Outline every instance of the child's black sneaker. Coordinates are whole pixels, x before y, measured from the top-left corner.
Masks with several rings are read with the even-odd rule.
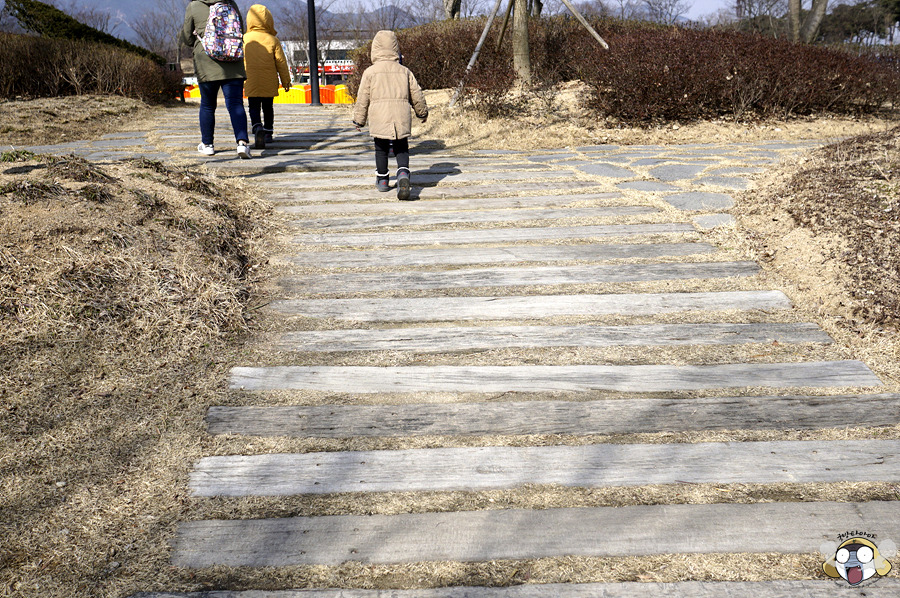
[[[270,144],[273,140],[273,130],[265,129],[264,128],[265,134],[265,142]]]
[[[262,125],[257,123],[252,126],[252,131],[254,135],[254,148],[259,149],[265,149],[266,140],[265,139],[265,131]]]
[[[376,187],[379,192],[385,192],[389,191],[389,176],[377,176],[376,181]]]
[[[409,199],[410,195],[410,173],[408,169],[402,168],[397,170],[397,187],[398,191],[397,196],[398,200],[404,201]]]

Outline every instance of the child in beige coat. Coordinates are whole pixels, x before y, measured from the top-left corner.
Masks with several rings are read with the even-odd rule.
[[[399,43],[393,31],[381,30],[374,36],[371,49],[372,65],[365,70],[362,76],[353,113],[353,121],[357,128],[364,126],[368,120],[370,133],[374,138],[376,153],[376,188],[383,192],[389,191],[388,153],[393,148],[398,168],[397,175],[398,200],[408,200],[410,193],[410,180],[408,139],[411,133],[410,105],[417,116],[425,123],[428,115],[428,108],[422,91],[411,71],[400,63]]]

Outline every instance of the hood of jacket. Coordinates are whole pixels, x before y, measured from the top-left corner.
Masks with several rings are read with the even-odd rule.
[[[247,31],[254,31],[252,30],[262,31],[276,37],[277,33],[274,27],[274,20],[272,14],[266,6],[258,4],[254,4],[248,9],[247,16]]]
[[[377,32],[373,40],[371,48],[371,60],[373,64],[379,61],[389,60],[399,62],[400,54],[399,43],[394,32],[389,30],[382,30]]]

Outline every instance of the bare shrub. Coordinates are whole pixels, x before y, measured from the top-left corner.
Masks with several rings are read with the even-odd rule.
[[[156,103],[174,99],[179,89],[178,75],[168,71],[151,61],[127,51],[97,43],[49,39],[26,35],[0,34],[0,53],[4,58],[0,63],[0,98],[12,99],[18,97],[32,98],[90,94],[119,95]]]
[[[595,19],[593,25],[610,44],[610,51],[603,50],[582,26],[569,18],[534,19],[530,25],[530,47],[533,78],[532,87],[549,111],[553,109],[552,90],[565,81],[581,80],[591,85],[593,93],[586,103],[598,119],[608,118],[637,124],[668,120],[689,121],[725,116],[748,119],[828,112],[850,114],[876,110],[900,97],[900,74],[894,54],[860,55],[728,30],[682,28],[614,19]],[[453,88],[458,85],[484,24],[484,19],[429,24],[398,33],[405,61],[426,89]],[[508,43],[499,52],[494,48],[500,26],[494,26],[467,81],[464,101],[488,116],[503,116],[520,109],[508,96],[515,82]],[[359,72],[369,64],[368,46],[356,55]]]

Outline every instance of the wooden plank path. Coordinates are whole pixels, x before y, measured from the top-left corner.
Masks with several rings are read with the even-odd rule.
[[[577,285],[686,279],[705,279],[747,277],[757,274],[759,269],[755,262],[700,262],[690,263],[547,266],[465,269],[440,271],[356,272],[318,275],[286,276],[279,282],[287,293],[352,293],[388,290],[419,290],[453,288]]]
[[[611,294],[496,296],[369,299],[286,299],[274,301],[268,305],[272,310],[291,315],[300,315],[308,317],[353,320],[363,322],[403,322],[475,320],[532,319],[580,315],[592,317],[615,314],[647,315],[697,311],[710,312],[729,310],[783,310],[791,307],[791,301],[780,291],[740,291],[729,292]]]
[[[235,367],[231,369],[230,388],[250,391],[296,389],[365,394],[415,392],[586,392],[605,391],[634,392],[667,392],[749,387],[757,386],[777,388],[804,387],[868,387],[881,385],[880,379],[858,360],[824,362],[694,365],[673,366],[669,365],[479,366],[413,366],[391,367],[351,366],[301,366]]]
[[[380,589],[334,589],[250,591],[208,591],[193,593],[151,592],[134,594],[134,598],[550,598],[801,598],[833,598],[837,595],[844,597],[893,598],[900,594],[900,580],[885,577],[876,584],[857,589],[837,586],[836,582],[827,580],[803,581],[784,580],[765,582],[697,582],[693,581],[672,583],[645,582],[593,583],[567,584],[529,584],[506,587],[464,587],[430,588],[410,590]]]
[[[900,408],[900,394],[869,395],[705,397],[654,398],[587,401],[516,401],[442,404],[273,406],[269,407],[212,407],[206,416],[210,434],[237,434],[249,436],[287,436],[317,438],[451,436],[484,436],[501,432],[507,435],[557,434],[562,435],[600,435],[723,430],[741,429],[749,425],[758,430],[782,430],[894,425]]]
[[[610,347],[633,346],[720,345],[754,343],[829,343],[832,339],[814,324],[803,323],[793,324],[734,324],[705,323],[697,324],[610,326],[504,326],[428,327],[362,330],[327,330],[284,333],[276,343],[280,350],[325,352],[390,350],[395,351],[437,352],[516,347]]]
[[[288,214],[333,214],[352,213],[356,214],[381,213],[417,214],[422,212],[462,210],[473,210],[548,207],[558,207],[591,203],[604,204],[621,197],[621,193],[588,193],[579,195],[525,196],[489,197],[474,199],[470,198],[447,200],[425,200],[413,202],[373,203],[351,203],[337,202],[300,205],[278,205],[276,211]]]
[[[293,235],[292,240],[297,244],[326,245],[339,247],[420,245],[506,243],[535,241],[589,239],[608,237],[640,237],[654,235],[672,235],[696,237],[697,231],[693,225],[685,223],[660,223],[656,224],[629,224],[518,228],[499,228],[359,233],[314,233]]]
[[[557,246],[510,245],[479,248],[476,252],[469,248],[440,246],[426,248],[366,251],[297,252],[283,258],[287,262],[302,266],[314,266],[322,268],[351,267],[363,267],[449,265],[545,262],[554,261],[598,261],[639,258],[650,259],[668,256],[680,256],[709,254],[716,250],[713,246],[703,243],[650,243],[644,244],[596,244]]]
[[[425,561],[482,561],[498,559],[533,559],[555,554],[598,557],[685,553],[809,553],[831,538],[827,530],[865,530],[876,522],[883,537],[900,537],[900,502],[891,502],[835,503],[686,504],[588,508],[512,509],[393,515],[344,515],[270,519],[194,521],[182,524],[174,541],[173,564],[184,567],[233,566],[276,567],[302,564],[337,565],[351,560],[366,563],[411,563]]]
[[[624,216],[633,216],[655,214],[659,210],[646,206],[615,206],[611,207],[581,208],[481,210],[476,212],[423,213],[398,215],[338,217],[301,220],[291,223],[304,228],[329,228],[350,229],[413,226],[427,226],[447,224],[528,221],[539,221],[577,219],[611,219]]]
[[[171,563],[177,568],[225,567],[222,584],[254,588],[261,578],[244,567],[322,567],[343,587],[203,592],[216,598],[391,597],[399,598],[666,597],[832,596],[838,584],[820,580],[818,565],[794,581],[552,584],[410,588],[444,583],[429,577],[428,561],[481,563],[567,557],[619,558],[653,555],[814,554],[820,545],[851,529],[900,542],[900,501],[811,502],[786,490],[769,500],[741,502],[727,485],[894,484],[900,481],[900,442],[853,430],[897,425],[900,395],[886,392],[878,374],[838,346],[815,323],[801,322],[788,297],[776,289],[721,291],[740,278],[751,288],[766,287],[766,274],[752,261],[716,261],[717,253],[691,222],[693,215],[657,210],[665,192],[692,191],[726,159],[736,176],[807,146],[737,144],[675,148],[602,146],[554,151],[461,153],[458,157],[424,143],[414,151],[414,202],[402,202],[373,190],[366,171],[372,152],[338,114],[287,106],[289,133],[259,160],[211,160],[210,169],[246,173],[256,186],[271,181],[269,200],[296,221],[290,240],[297,249],[277,259],[289,267],[266,311],[285,323],[262,343],[252,362],[234,364],[228,379],[231,404],[212,407],[207,414],[208,433],[244,437],[290,437],[301,452],[206,456],[194,465],[189,486],[198,506],[246,497],[240,518],[182,521],[172,541]],[[470,510],[422,510],[398,499],[396,514],[334,510],[318,516],[265,518],[255,501],[322,496],[366,504],[380,492],[411,498],[452,492],[466,495],[537,486],[544,489],[535,508],[474,507]],[[727,490],[710,501],[571,508],[559,504],[564,489],[675,487],[686,484],[712,484]],[[397,566],[396,589],[368,590],[340,567],[350,562]],[[618,346],[631,348],[608,362],[549,365],[534,361],[543,349],[560,348],[579,355],[612,354]],[[618,282],[645,282],[649,292],[605,294],[558,291],[557,285],[595,285]],[[716,347],[764,346],[745,363],[705,357]],[[856,434],[845,440],[798,440],[800,432],[830,429]],[[620,180],[650,189],[664,179],[670,184],[662,194],[631,189],[624,200],[613,185]],[[865,589],[867,596],[897,596],[900,583],[889,578]],[[674,279],[708,284],[704,292],[667,292]],[[679,442],[654,442],[639,434],[684,433]],[[570,224],[569,220],[613,217],[616,224]],[[448,289],[483,289],[473,296],[446,297]],[[371,365],[386,355],[397,356],[399,365]],[[143,598],[165,598],[176,594],[148,593]],[[741,441],[765,430],[764,440]],[[352,295],[389,292],[390,298]]]
[[[260,496],[365,492],[468,491],[514,488],[529,484],[557,484],[563,486],[593,488],[685,483],[696,484],[900,481],[900,441],[769,442],[703,443],[516,447],[474,447],[208,457],[199,461],[191,475],[190,488],[196,496]]]

